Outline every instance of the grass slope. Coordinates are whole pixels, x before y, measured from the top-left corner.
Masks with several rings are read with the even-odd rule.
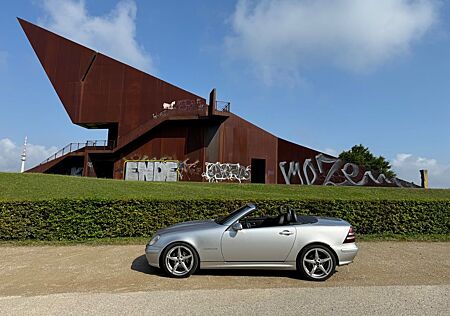
[[[0,173],[0,201],[44,200],[49,199],[72,198],[136,199],[143,198],[170,200],[213,199],[217,198],[226,199],[322,199],[377,200],[420,200],[424,201],[441,200],[450,200],[450,189],[414,189],[392,188],[352,187],[315,186],[285,185],[237,184],[225,183],[203,183],[185,182],[169,183],[133,182],[127,181],[38,174]]]

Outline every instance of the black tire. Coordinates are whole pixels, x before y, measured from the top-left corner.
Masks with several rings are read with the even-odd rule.
[[[331,277],[335,272],[337,261],[336,257],[334,253],[329,247],[319,244],[311,244],[302,249],[300,253],[297,258],[297,270],[303,278],[312,281],[324,281]]]
[[[175,242],[166,247],[162,253],[160,259],[160,266],[167,276],[175,278],[184,278],[188,277],[196,271],[199,265],[199,258],[197,253],[194,248],[190,245],[186,243],[180,242]],[[181,252],[181,257],[180,254],[180,250]]]

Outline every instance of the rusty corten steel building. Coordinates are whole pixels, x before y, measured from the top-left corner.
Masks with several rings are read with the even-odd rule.
[[[39,165],[27,171],[33,172],[80,175],[84,176],[119,179],[180,181],[239,181],[263,183],[283,183],[357,185],[409,185],[400,179],[387,180],[383,175],[373,174],[354,164],[347,164],[336,158],[312,149],[292,143],[277,137],[230,112],[230,104],[217,101],[214,88],[208,100],[60,36],[26,21],[18,19],[48,77],[73,123],[91,129],[108,129],[108,139],[104,141],[88,141],[84,143],[72,143]]]

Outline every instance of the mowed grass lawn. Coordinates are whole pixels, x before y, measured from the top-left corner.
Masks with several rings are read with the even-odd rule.
[[[78,198],[131,199],[154,199],[173,200],[196,199],[244,199],[248,200],[257,199],[343,199],[376,200],[450,200],[450,189],[426,189],[355,187],[311,186],[289,185],[269,185],[257,184],[177,182],[173,183],[156,182],[139,182],[76,177],[55,175],[6,173],[0,173],[0,201],[43,200],[47,199]]]

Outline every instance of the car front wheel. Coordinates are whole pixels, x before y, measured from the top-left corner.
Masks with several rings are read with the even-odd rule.
[[[185,243],[178,242],[168,246],[163,252],[161,258],[161,266],[167,275],[171,277],[178,278],[184,278],[189,276],[196,271],[199,263],[198,255],[193,247]]]
[[[336,260],[334,255],[330,249],[322,245],[311,245],[304,248],[301,252],[298,258],[297,263],[297,269],[306,279],[314,281],[324,281],[333,275],[335,271],[336,265]]]

